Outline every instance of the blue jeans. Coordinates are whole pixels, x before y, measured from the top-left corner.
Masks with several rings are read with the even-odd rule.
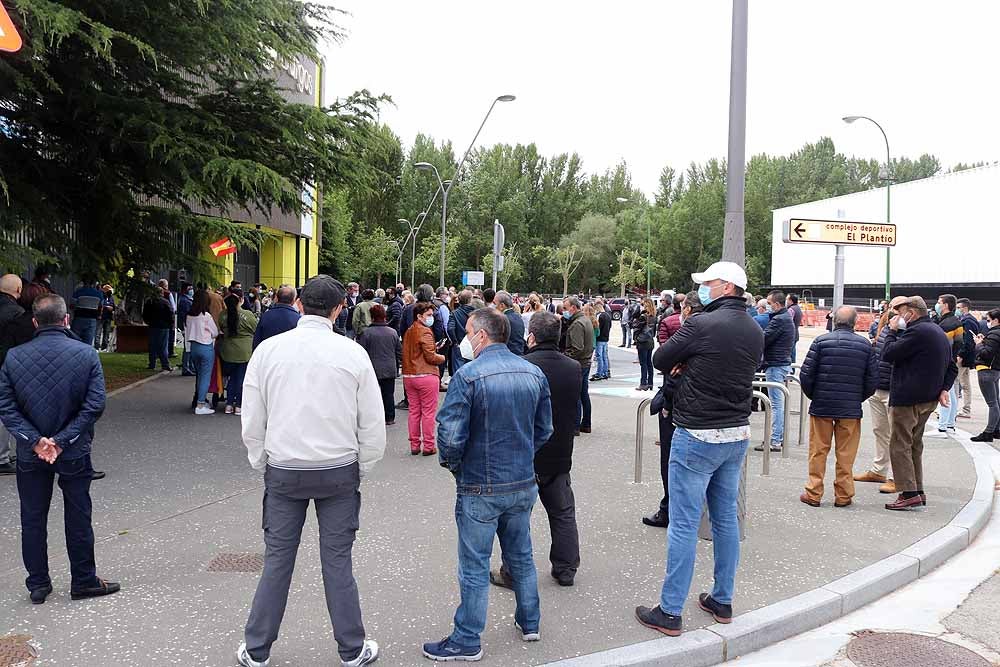
[[[495,534],[499,539],[504,560],[510,571],[516,599],[515,621],[526,631],[533,632],[539,630],[540,606],[530,532],[530,517],[537,495],[537,487],[533,487],[510,494],[493,496],[457,495],[455,513],[458,532],[458,573],[461,601],[454,618],[454,630],[450,639],[463,647],[479,648],[481,634],[485,626],[488,602],[490,561]]]
[[[595,349],[595,354],[597,365],[596,375],[603,377],[607,377],[609,374],[608,341],[597,341]]]
[[[236,363],[222,361],[222,367],[223,373],[227,376],[226,393],[226,404],[241,408],[242,400],[243,384],[248,362]]]
[[[939,407],[939,428],[950,427],[955,427],[956,423],[956,419],[958,412],[958,394],[957,396],[958,382],[956,381],[949,390],[949,407]]]
[[[740,548],[737,506],[740,479],[749,440],[716,444],[697,441],[685,428],[677,427],[672,438],[669,465],[669,518],[666,574],[661,593],[660,607],[668,614],[681,615],[692,581],[698,537],[697,533],[706,500],[711,519],[714,555],[714,585],[711,595],[718,603],[732,604],[735,577],[740,555]]]
[[[771,445],[779,445],[783,442],[784,430],[784,417],[785,395],[780,389],[768,388],[768,395],[772,404],[773,415],[771,441]],[[766,368],[766,381],[785,384],[785,378],[791,371],[791,365],[783,366],[770,366]]]
[[[71,331],[75,334],[85,343],[92,346],[94,344],[94,340],[96,333],[98,320],[94,318],[74,317],[71,326]]]
[[[148,345],[149,365],[149,369],[155,369],[156,361],[160,360],[162,368],[165,370],[170,367],[167,351],[167,341],[171,332],[169,329],[162,329],[149,327],[148,332],[149,341]]]
[[[192,341],[190,344],[191,349],[188,355],[196,374],[196,399],[198,403],[206,403],[208,390],[210,385],[211,374],[214,364],[214,345],[207,345]]]
[[[47,531],[49,510],[53,492],[53,483],[57,474],[63,501],[65,535],[71,573],[71,591],[98,586],[94,552],[94,535],[92,527],[92,504],[89,492],[93,471],[89,454],[73,459],[58,458],[52,466],[34,457],[18,459],[16,480],[20,504],[23,561],[28,574],[26,585],[29,591],[50,586]]]
[[[584,427],[591,427],[591,401],[589,395],[589,381],[590,365],[581,366],[582,383],[580,396],[577,403],[577,428]]]
[[[623,345],[627,347],[631,345],[632,339],[632,335],[631,328],[625,320],[623,315],[621,323]]]
[[[641,373],[640,386],[653,386],[653,370],[652,359],[653,347],[641,347],[637,346],[638,355]]]

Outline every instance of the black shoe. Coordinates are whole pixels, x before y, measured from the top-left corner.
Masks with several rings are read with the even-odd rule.
[[[623,348],[627,346],[625,344],[621,344],[621,345],[618,346],[621,347]]]
[[[702,593],[699,597],[699,605],[702,610],[712,615],[715,620],[721,624],[728,624],[732,622],[733,613],[731,605],[725,605],[716,601],[708,594]]]
[[[578,428],[574,432],[574,437],[579,436],[580,436],[581,432]]]
[[[409,405],[407,399],[404,399],[395,405],[396,409],[407,410],[409,409]]]
[[[104,471],[100,471],[94,470],[92,473],[92,480],[99,480],[104,479],[106,475]]]
[[[570,587],[574,586],[575,573],[562,573],[558,574],[552,571],[551,575],[561,587]]]
[[[107,582],[101,579],[97,579],[100,585],[96,587],[75,590],[71,590],[71,600],[78,600],[104,596],[110,595],[120,591],[120,584],[113,582]]]
[[[586,433],[588,434],[592,432],[592,430],[591,426],[582,426],[578,429],[580,433]]]
[[[644,517],[642,519],[643,524],[647,526],[661,528],[667,528],[669,523],[668,516],[661,510],[659,510],[652,515]]]
[[[673,637],[682,635],[682,617],[666,614],[658,604],[652,608],[640,606],[636,608],[635,613],[637,620],[643,625]]]
[[[994,433],[984,432],[979,435],[971,437],[970,440],[974,442],[992,442],[994,439]]]
[[[592,382],[596,382],[604,379],[603,376],[598,375],[594,375],[590,376],[589,381]]]
[[[509,574],[501,568],[497,570],[491,570],[489,575],[490,583],[498,587],[513,590],[513,582]]]
[[[16,474],[16,465],[13,463],[7,463],[0,466],[0,475],[12,475]]]
[[[173,372],[174,368],[171,366],[167,366],[162,369],[163,372]]]
[[[45,587],[35,589],[30,592],[30,599],[33,604],[43,604],[46,600],[47,596],[53,592],[53,586],[49,585]]]
[[[196,374],[194,373],[186,372],[182,372],[181,375],[183,377],[196,377]]]

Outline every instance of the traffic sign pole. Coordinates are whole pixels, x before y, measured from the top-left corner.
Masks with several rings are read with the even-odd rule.
[[[834,311],[844,304],[845,260],[844,249],[844,245],[836,245],[835,263],[834,270],[834,286],[833,307]]]

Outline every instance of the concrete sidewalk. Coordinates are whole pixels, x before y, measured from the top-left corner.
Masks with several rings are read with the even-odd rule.
[[[108,478],[93,485],[99,574],[124,584],[121,594],[100,600],[70,602],[59,494],[55,493],[49,535],[55,592],[42,607],[28,603],[20,562],[14,479],[0,479],[0,498],[10,510],[10,520],[0,528],[0,634],[30,634],[41,655],[36,665],[228,665],[239,642],[257,575],[207,572],[209,560],[221,553],[262,553],[260,526],[261,480],[247,465],[236,417],[194,417],[188,412],[192,382],[173,375],[112,398],[98,429],[94,464],[108,471]],[[612,347],[613,382],[594,384],[595,389],[621,389],[626,398],[594,392],[594,432],[577,439],[574,469],[583,560],[575,588],[560,588],[548,575],[548,525],[539,507],[532,524],[542,603],[542,642],[523,645],[513,630],[513,595],[494,589],[483,643],[486,665],[535,665],[661,637],[633,620],[633,607],[657,601],[664,571],[665,531],[642,526],[640,516],[654,510],[660,496],[655,421],[648,417],[643,484],[631,484],[636,405],[651,392],[634,392],[638,371],[632,352]],[[929,506],[926,512],[897,514],[885,511],[875,485],[859,485],[854,507],[834,510],[828,494],[822,509],[809,508],[797,501],[805,478],[805,448],[794,448],[789,459],[773,456],[771,476],[760,476],[760,453],[750,454],[748,484],[750,525],[737,582],[736,612],[744,613],[815,588],[897,552],[946,524],[971,497],[976,472],[963,448],[950,438],[928,439],[925,457]],[[382,665],[430,665],[420,654],[420,643],[448,635],[457,600],[453,481],[434,459],[409,456],[404,412],[390,430],[386,458],[362,485],[363,507],[355,564],[368,631],[383,647]],[[314,521],[307,523],[282,635],[274,650],[272,665],[337,664],[323,597]],[[701,543],[692,597],[711,583],[711,544]],[[861,471],[871,459],[873,442],[868,425],[856,468]],[[711,620],[689,604],[685,629],[708,626]],[[760,438],[761,416],[755,415],[755,437]]]

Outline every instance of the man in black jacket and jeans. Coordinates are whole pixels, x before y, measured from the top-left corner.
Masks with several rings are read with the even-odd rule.
[[[582,382],[579,363],[559,352],[558,345],[561,327],[558,316],[544,311],[538,311],[532,317],[529,324],[528,351],[523,358],[539,367],[548,381],[551,397],[553,436],[535,453],[534,464],[539,497],[548,516],[551,534],[550,560],[552,565],[551,574],[561,586],[572,586],[580,561],[579,539],[575,513],[575,501],[570,478],[577,404]],[[504,564],[499,571],[492,572],[490,577],[493,584],[512,589],[509,571]]]
[[[768,311],[770,315],[769,323],[764,331],[764,340],[763,367],[767,381],[784,384],[785,378],[791,371],[792,351],[795,345],[795,328],[793,320],[785,305],[785,294],[780,291],[773,291],[767,296]],[[768,388],[768,394],[772,405],[773,415],[770,442],[771,451],[780,451],[784,437],[784,392],[775,388]],[[764,447],[758,446],[756,450],[761,451]]]
[[[698,605],[722,624],[732,621],[732,599],[740,550],[737,508],[740,480],[749,443],[752,385],[764,346],[762,330],[747,312],[744,294],[748,281],[744,269],[733,262],[716,262],[703,273],[692,274],[693,281],[700,284],[698,295],[706,310],[688,322],[654,353],[653,366],[662,372],[680,374],[680,381],[673,399],[673,419],[676,427],[672,440],[669,473],[670,489],[667,569],[658,605],[635,608],[639,623],[670,636],[680,636],[683,610],[693,576],[699,525],[706,500],[711,515],[715,566],[715,585],[711,594],[701,593]]]

